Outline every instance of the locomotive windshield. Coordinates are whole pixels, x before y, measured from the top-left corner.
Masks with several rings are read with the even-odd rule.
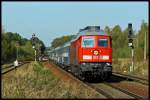
[[[98,42],[98,46],[101,47],[107,47],[108,45],[108,40],[106,39],[99,39]]]
[[[83,38],[82,47],[93,47],[94,45],[94,38]]]

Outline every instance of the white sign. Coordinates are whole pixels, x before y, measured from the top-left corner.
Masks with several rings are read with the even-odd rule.
[[[18,61],[16,61],[18,60],[14,61],[14,66],[18,66]]]
[[[32,46],[32,48],[35,48],[35,46]]]
[[[92,56],[90,55],[83,55],[83,59],[92,59]]]
[[[128,46],[132,46],[132,43],[128,43]]]

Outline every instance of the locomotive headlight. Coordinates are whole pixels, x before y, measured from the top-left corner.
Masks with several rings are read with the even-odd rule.
[[[109,66],[112,64],[109,63],[105,63]]]
[[[92,56],[90,55],[83,55],[83,59],[88,59],[86,60],[91,59],[92,59]]]
[[[98,51],[96,50],[94,50],[94,55],[98,55]]]
[[[105,60],[109,60],[109,56],[105,55],[106,56],[100,56],[100,59]]]

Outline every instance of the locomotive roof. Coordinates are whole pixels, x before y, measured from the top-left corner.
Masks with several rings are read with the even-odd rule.
[[[77,34],[81,36],[82,35],[107,35],[109,34],[105,34],[107,33],[102,30],[97,31],[93,31],[85,30],[86,31],[82,31]]]
[[[66,43],[63,45],[56,48],[55,48],[55,50],[58,50],[62,48],[64,48],[70,46],[71,42],[72,42],[78,39],[80,36],[83,36],[83,35],[103,35],[103,36],[110,36],[106,32],[104,32],[104,30],[100,30],[100,28],[98,26],[97,29],[92,29],[93,27],[91,29],[86,29],[89,28],[89,26],[84,29],[80,29],[80,31],[77,33],[77,35],[70,41]],[[91,27],[91,26],[90,27]]]
[[[82,31],[78,32],[75,38],[71,40],[71,42],[77,40],[80,36],[87,35],[98,35],[109,36],[107,33],[102,30],[97,30],[93,31],[87,30]]]

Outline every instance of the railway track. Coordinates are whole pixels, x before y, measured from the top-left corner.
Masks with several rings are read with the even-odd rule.
[[[62,67],[58,67],[60,66],[52,62],[49,63],[51,63],[55,65],[56,65],[56,67],[57,69],[62,71],[63,72],[71,78],[76,81],[79,82],[85,86],[85,87],[89,87],[93,89],[97,92],[101,94],[106,98],[114,98],[106,92],[99,88],[98,88],[91,84],[86,82],[84,82],[81,80],[74,74],[70,71],[66,70],[65,71]]]
[[[58,65],[55,64],[57,68],[61,70],[65,73],[67,74],[72,78],[73,78],[77,81],[78,81],[88,87],[92,88],[93,89],[104,96],[109,99],[116,98],[120,98],[118,97],[113,96],[115,95],[110,95],[113,93],[108,92],[108,90],[104,88],[102,88],[99,86],[97,85],[101,84],[106,85],[109,87],[110,87],[121,94],[120,97],[125,98],[139,99],[143,99],[142,100],[146,98],[144,97],[143,97],[140,95],[133,93],[130,91],[126,90],[122,88],[118,88],[106,82],[97,83],[95,84],[83,81],[78,78],[77,77],[77,76],[72,73],[73,72],[67,71],[67,72],[63,70],[63,68]],[[123,95],[125,96],[122,96]]]
[[[102,94],[106,95],[107,98],[128,98],[137,99],[144,100],[148,100],[149,97],[148,92],[148,86],[146,85],[140,84],[136,84],[139,82],[124,80],[125,79],[120,80],[118,77],[118,80],[116,77],[112,76],[114,77],[110,77],[113,78],[111,79],[108,81],[100,81],[87,83],[87,85],[93,88],[96,88],[98,90],[100,89]],[[126,96],[124,95],[116,95],[117,93],[121,93],[126,94]],[[105,87],[102,86],[107,86],[112,88],[113,89],[108,89]],[[113,91],[115,93],[109,93]],[[113,90],[118,90],[116,91]],[[115,78],[116,78],[115,80],[114,78]],[[118,92],[119,91],[121,92]]]
[[[3,75],[9,72],[18,68],[27,63],[30,63],[30,61],[26,61],[22,62],[19,62],[18,66],[15,66],[12,64],[8,66],[2,67],[1,74]]]
[[[103,95],[107,98],[110,99],[114,97],[111,95],[107,92],[106,92],[102,89],[97,87],[92,84],[85,82],[85,84],[95,90],[99,93]]]
[[[125,83],[123,86],[123,84],[118,82],[114,83],[116,82],[109,83],[105,81],[104,82],[90,83],[85,82],[85,84],[86,84],[97,91],[102,94],[106,97],[110,99],[111,97],[111,99],[113,98],[131,98],[141,100],[148,100],[149,98],[148,93],[149,92],[145,90],[145,91],[144,95],[141,91],[138,90],[143,88],[141,87],[136,88],[134,87],[138,87],[131,84],[133,83]],[[105,88],[101,87],[103,85],[105,85],[112,88],[113,89],[117,90],[115,94],[117,94],[118,90],[120,93],[126,94],[127,97],[124,96],[126,95],[122,96],[124,95],[111,95],[114,94],[109,92],[112,90],[109,90],[104,87]],[[130,90],[127,88],[126,87],[127,85],[132,85],[132,86]],[[120,85],[122,84],[122,86]],[[99,86],[100,84],[101,86]],[[132,88],[132,92],[131,90]]]
[[[149,99],[147,98],[149,97],[145,97],[140,95],[136,93],[134,93],[126,89],[121,88],[115,85],[113,85],[109,83],[105,82],[105,84],[120,91],[135,98],[136,99],[140,100],[138,99],[143,100]]]
[[[19,62],[19,65],[15,67],[13,64],[11,64],[7,66],[2,67],[1,74],[3,75],[7,73],[20,67],[25,64],[32,62],[30,61],[21,61],[23,62]],[[41,62],[45,62],[49,60],[42,60],[44,61],[39,61]]]
[[[84,85],[93,89],[107,98],[111,99],[114,98],[128,98],[136,99],[140,99],[144,100],[149,98],[138,94],[134,92],[133,94],[133,92],[123,88],[117,87],[117,84],[116,86],[110,83],[106,82],[100,82],[95,84],[94,82],[94,84],[92,83],[87,82],[80,80],[77,76],[72,73],[73,72],[67,71],[68,72],[64,71],[65,70],[61,67],[59,67],[59,65],[54,64],[56,65],[58,69],[60,69],[71,77],[74,77],[75,80],[80,82],[84,84]],[[110,87],[116,91],[121,94],[120,97],[119,96],[117,97],[113,95],[110,95],[113,93],[110,93],[108,89],[103,88],[97,85],[102,84],[107,86]],[[116,84],[115,81],[114,84]],[[122,96],[123,95],[125,95],[123,96]]]
[[[84,83],[86,84],[97,91],[102,94],[109,99],[121,98],[132,99],[144,100],[148,100],[150,98],[148,96],[144,96],[140,94],[129,90],[121,87],[118,87],[118,85],[115,85],[105,82],[101,83]],[[101,87],[103,86],[101,85],[108,86],[110,88],[111,86],[112,89],[108,89],[105,87]],[[110,93],[113,91],[116,91],[114,93]],[[99,86],[100,84],[101,86]]]
[[[137,82],[145,85],[149,85],[149,83],[148,79],[144,78],[136,77],[137,76],[128,75],[116,72],[111,73],[115,76],[122,78],[124,78],[128,80],[136,81]]]

